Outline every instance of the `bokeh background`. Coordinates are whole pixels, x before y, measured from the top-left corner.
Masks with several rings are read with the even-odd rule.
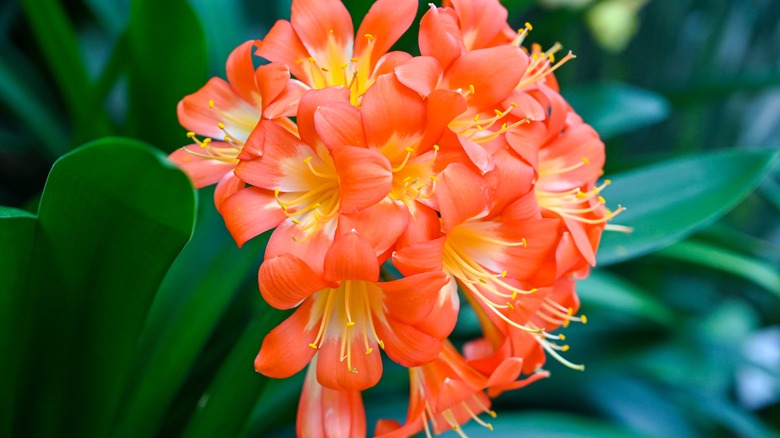
[[[188,142],[175,114],[177,100],[201,87],[211,75],[223,76],[226,57],[242,41],[262,38],[276,19],[289,18],[290,0],[4,0],[0,5],[0,200],[0,402],[0,436],[187,436],[291,436],[301,379],[269,380],[255,373],[251,365],[264,334],[287,315],[260,302],[255,275],[262,257],[263,237],[238,250],[214,210],[209,189],[200,191],[193,238],[177,258],[192,228],[193,195],[182,176],[157,159]],[[587,365],[584,374],[548,361],[551,378],[497,398],[493,433],[473,423],[464,429],[472,436],[759,437],[780,435],[780,169],[775,152],[780,148],[780,1],[765,0],[505,0],[512,25],[534,24],[529,39],[548,47],[557,41],[578,56],[557,71],[563,93],[577,111],[600,132],[607,146],[606,176],[614,180],[604,197],[629,208],[613,222],[635,227],[634,234],[607,232],[597,268],[578,287],[589,324],[568,327],[569,360]],[[404,370],[388,363],[382,383],[364,394],[370,423],[381,417],[405,418],[408,387]],[[453,339],[461,342],[479,333],[474,316],[465,308]],[[370,8],[369,1],[347,0],[356,21]],[[415,53],[416,23],[397,47]],[[73,150],[97,139],[86,152]]]

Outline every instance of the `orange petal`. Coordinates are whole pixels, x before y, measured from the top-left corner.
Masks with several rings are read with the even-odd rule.
[[[263,112],[263,116],[270,119],[275,119],[281,117],[292,117],[297,114],[298,104],[303,95],[309,88],[305,84],[298,80],[293,79],[289,79],[286,84],[285,88],[281,92],[274,100],[266,105]]]
[[[323,271],[323,266],[325,255],[333,241],[336,228],[336,220],[331,221],[323,226],[320,230],[308,234],[301,230],[299,226],[293,223],[290,219],[286,219],[273,231],[266,248],[265,259],[288,253],[299,258],[320,275]]]
[[[349,103],[340,101],[318,107],[314,115],[315,128],[319,136],[326,145],[330,148],[335,148],[343,146],[359,146],[364,147],[366,143],[361,116],[360,110]]]
[[[443,68],[436,58],[428,56],[418,56],[410,59],[395,67],[394,71],[399,81],[406,86],[423,96],[427,96],[436,89],[443,76]]]
[[[306,300],[292,315],[266,335],[259,352],[254,363],[256,371],[266,376],[274,378],[286,378],[292,376],[307,365],[317,351],[309,346],[315,339],[318,326],[317,321],[310,321],[313,300]]]
[[[385,147],[391,138],[395,140],[394,145],[402,150],[408,145],[403,140],[407,138],[411,138],[421,135],[425,125],[425,104],[419,94],[404,86],[392,75],[385,75],[378,78],[374,84],[366,91],[362,103],[362,109],[363,123],[369,145],[379,148]],[[398,152],[394,153],[388,156],[395,156]]]
[[[329,47],[329,41],[332,37],[336,45],[335,49],[346,58],[347,50],[351,51],[353,45],[354,33],[351,16],[341,0],[294,0],[292,4],[291,17],[291,24],[302,43],[310,54],[315,55],[321,54],[327,57]],[[339,66],[331,66],[335,69]]]
[[[530,164],[533,168],[538,168],[538,159],[539,149],[542,144],[547,133],[545,125],[540,122],[532,122],[519,125],[506,133],[506,139],[511,148],[524,160]]]
[[[453,227],[471,218],[476,217],[486,211],[492,196],[492,189],[484,179],[460,163],[452,163],[439,176],[440,180],[436,192],[436,197],[438,202],[445,233],[449,233]]]
[[[494,169],[495,164],[493,157],[490,151],[486,150],[484,146],[473,141],[468,138],[459,135],[458,139],[463,150],[472,162],[483,174]]]
[[[231,173],[236,164],[235,162],[225,162],[209,158],[202,157],[194,154],[204,154],[198,145],[192,144],[175,151],[167,158],[184,172],[190,179],[196,188],[202,188],[216,183],[222,179],[226,174]],[[220,148],[231,149],[233,148],[225,143],[215,142],[211,142],[210,147],[218,149]]]
[[[177,106],[177,112],[180,124],[188,130],[201,135],[222,140],[225,135],[224,131],[217,124],[224,123],[226,130],[239,140],[245,140],[260,119],[260,110],[242,99],[228,83],[219,78],[212,78],[200,90],[182,99]]]
[[[319,350],[317,368],[317,380],[325,387],[338,390],[361,391],[374,386],[381,377],[383,366],[377,343],[369,344],[373,351],[367,354],[362,335],[356,334],[345,341],[349,344],[351,370],[345,357],[342,361],[341,342],[341,337],[329,337]],[[348,336],[345,332],[340,336]]]
[[[441,237],[436,239],[428,241],[423,241],[413,245],[400,249],[393,254],[393,262],[397,269],[405,275],[412,275],[425,272],[438,271],[442,270],[442,254],[446,237]]]
[[[505,148],[497,152],[493,155],[495,166],[494,170],[486,174],[485,178],[495,190],[491,210],[495,212],[502,211],[504,207],[522,197],[533,193],[533,185],[535,181],[535,169]]]
[[[377,255],[381,254],[393,247],[399,237],[406,229],[409,222],[409,214],[406,208],[386,197],[377,204],[350,214],[342,214],[339,218],[339,229],[338,234],[349,232],[354,229],[358,231],[362,237],[366,239],[375,250]]]
[[[360,392],[336,390],[324,387],[316,379],[316,368],[317,358],[315,357],[309,366],[300,399],[296,425],[297,436],[306,437],[322,436],[327,437],[363,437],[366,433],[366,421],[362,398]]]
[[[284,212],[277,202],[272,192],[255,187],[250,187],[238,191],[223,202],[220,207],[220,211],[225,221],[226,226],[239,247],[252,238],[279,225],[285,218]]]
[[[469,105],[478,108],[489,108],[506,99],[513,91],[518,84],[524,73],[528,64],[527,57],[523,55],[518,47],[510,45],[489,48],[476,50],[466,53],[455,61],[445,74],[450,89],[461,89],[468,90],[473,87],[475,93],[468,96]]]
[[[371,47],[371,65],[375,65],[378,59],[388,51],[410,26],[416,15],[418,5],[416,0],[378,0],[372,6],[363,19],[357,33],[354,53],[356,57],[360,57],[367,48]],[[372,35],[371,39],[365,37],[366,34]]]
[[[263,108],[267,107],[270,103],[274,101],[285,89],[290,78],[290,73],[289,69],[286,65],[279,63],[271,63],[258,67],[255,73],[254,79],[261,98]]]
[[[389,316],[401,323],[412,325],[416,324],[428,315],[439,297],[439,292],[450,279],[442,272],[428,272],[392,281],[377,284],[383,292],[382,300],[384,308]]]
[[[328,288],[330,285],[322,280],[313,270],[300,259],[289,254],[283,254],[264,261],[260,267],[258,277],[260,291],[263,297],[268,304],[278,309],[289,309],[295,307],[302,301],[316,292]]]
[[[467,105],[465,100],[461,94],[451,90],[447,90],[439,89],[432,92],[426,100],[427,106],[426,140],[422,144],[434,143],[438,141],[446,127],[459,115],[467,110]]]
[[[401,365],[407,367],[419,366],[432,361],[438,356],[442,346],[441,341],[409,325],[397,321],[391,317],[386,317],[384,322],[375,317],[375,327],[379,338],[383,340],[385,346],[384,350],[391,359]]]
[[[228,81],[233,88],[243,100],[261,108],[264,101],[258,91],[255,81],[255,70],[252,57],[255,41],[248,41],[243,43],[233,50],[229,56],[227,61],[226,70]]]
[[[435,57],[445,69],[449,67],[451,63],[461,55],[465,50],[460,29],[458,25],[458,19],[454,10],[447,8],[438,8],[432,5],[420,21],[419,40],[419,46],[422,55]]]
[[[214,196],[214,202],[217,210],[220,210],[222,203],[228,198],[242,189],[246,187],[246,183],[234,175],[233,172],[227,172],[218,183],[215,189]]]
[[[338,176],[340,185],[339,190],[341,211],[347,214],[374,205],[383,199],[391,190],[393,177],[389,161],[382,155],[375,151],[363,148],[350,146],[342,146],[331,151]]]
[[[452,280],[442,287],[437,295],[437,300],[433,306],[430,313],[421,321],[415,324],[415,328],[438,339],[444,339],[448,337],[454,328],[457,321],[459,306],[459,300],[457,282]]]
[[[342,102],[349,103],[350,95],[349,89],[339,86],[337,87],[328,87],[324,89],[314,90],[310,90],[304,93],[300,100],[298,108],[297,121],[300,138],[307,144],[315,148],[322,143],[322,142],[316,130],[315,119],[315,114],[318,108],[323,105],[335,102]]]
[[[311,189],[311,182],[307,178],[309,170],[304,161],[307,157],[315,155],[309,146],[303,143],[291,133],[277,123],[265,122],[258,128],[263,130],[263,156],[255,159],[240,162],[237,166],[235,172],[238,177],[252,185],[272,191],[278,189],[282,192],[305,192]]]
[[[450,0],[459,20],[460,28],[464,35],[468,35],[467,50],[471,50],[509,43],[515,38],[516,32],[507,24],[508,10],[502,6],[498,0],[477,1],[469,0]]]
[[[278,20],[266,35],[265,39],[256,43],[258,48],[256,54],[270,61],[281,63],[288,66],[292,74],[299,79],[308,84],[312,82],[311,78],[304,68],[304,63],[310,55],[295,32],[290,22],[283,20]]]
[[[373,282],[377,281],[379,277],[379,264],[374,250],[367,241],[356,232],[350,232],[337,236],[325,257],[324,266],[324,278],[329,281],[358,280]]]
[[[419,203],[413,203],[408,206],[409,214],[409,219],[404,233],[398,237],[397,244],[397,248],[402,248],[424,241],[432,240],[441,236],[439,216],[435,210]]]

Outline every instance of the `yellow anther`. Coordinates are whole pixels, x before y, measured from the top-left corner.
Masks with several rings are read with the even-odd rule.
[[[408,177],[404,178],[402,182],[406,183],[407,182],[412,179],[412,176],[406,176]]]
[[[440,179],[436,176],[432,176],[429,178],[433,181],[434,181],[438,182],[439,180]]]
[[[309,62],[314,63],[317,61],[312,57],[309,57],[307,58]]]
[[[493,410],[488,410],[490,411],[487,411],[489,415],[493,418],[496,418],[497,417],[497,413]]]
[[[482,131],[484,129],[483,126],[479,125],[477,125],[477,127],[478,131]]]
[[[506,130],[508,125],[507,124],[506,122],[501,125],[501,130],[504,131]]]
[[[217,125],[220,130],[224,130],[225,129],[225,125],[221,122],[218,122]]]
[[[475,88],[473,84],[470,84],[469,86],[469,90],[471,94],[475,94]]]
[[[188,132],[187,132],[186,136],[189,138],[194,138],[196,134],[195,132],[190,131]]]
[[[364,36],[366,39],[371,40],[375,37],[372,34],[366,33]]]
[[[514,310],[514,306],[509,302],[506,303],[506,304],[508,308]]]
[[[486,423],[486,427],[491,431],[493,431],[494,430],[492,424],[488,423]]]
[[[424,187],[424,184],[420,184],[416,187],[414,188],[419,191]]]
[[[524,238],[522,238],[521,241],[523,247],[526,248],[527,248],[527,240]]]
[[[608,179],[604,181],[605,186],[606,185],[610,185],[612,182],[612,181]]]
[[[507,270],[503,270],[502,275],[501,273],[501,278],[505,278],[507,274]]]
[[[483,284],[487,284],[488,283],[487,280],[486,280],[483,278],[479,278],[478,281]]]
[[[435,144],[434,143],[433,147],[435,151],[439,151],[440,148],[439,145]]]
[[[604,197],[603,196],[599,196],[598,199],[600,203],[605,204],[606,204],[606,201]]]
[[[572,316],[574,312],[572,308],[570,306],[567,310],[567,315]]]
[[[581,315],[580,317],[582,324],[587,324],[588,319],[587,319],[586,315]]]
[[[527,31],[532,31],[533,29],[533,27],[530,22],[525,22],[524,27],[525,25],[525,29],[529,30]]]
[[[586,165],[590,164],[590,162],[588,158],[587,157],[583,157],[582,160]]]
[[[528,292],[532,293],[536,293],[538,290],[537,288],[533,288]]]
[[[343,70],[347,69],[348,68],[348,64],[344,63],[346,64],[343,64],[339,67]]]
[[[211,138],[206,138],[200,143],[200,147],[203,148],[207,148],[210,142],[211,142]]]
[[[356,325],[357,324],[353,321],[348,321],[346,324],[347,327],[352,327]]]
[[[518,104],[514,102],[510,102],[510,106],[513,108],[519,107],[518,106]]]
[[[533,43],[531,47],[531,50],[534,52],[540,52],[542,49],[541,45],[537,43]]]
[[[559,340],[564,341],[566,338],[564,334],[560,334],[558,335],[559,339]]]
[[[276,197],[278,197],[280,192],[279,188],[275,188],[274,191],[275,198]]]
[[[213,100],[209,100],[208,103],[209,108],[212,109],[213,109],[215,105]]]
[[[566,352],[570,349],[569,345],[565,345],[561,347],[561,351]]]
[[[307,157],[302,161],[306,164],[310,163],[312,161],[313,157],[311,156]]]
[[[554,63],[555,62],[555,58],[554,54],[550,53],[548,56],[551,63]]]
[[[499,116],[502,116],[503,114],[503,112],[502,111],[498,109],[494,109],[494,113]]]
[[[295,225],[300,225],[301,223],[300,221],[296,219],[292,219],[292,223],[297,224]]]
[[[479,121],[479,119],[480,115],[478,114],[477,113],[474,117],[474,119],[473,119],[475,123]]]
[[[327,67],[323,66],[322,65],[321,70],[325,72],[329,72],[330,71]]]
[[[412,153],[414,152],[414,148],[410,147],[406,147],[405,149],[407,152]]]
[[[314,349],[318,349],[319,347],[315,344],[314,343],[310,343],[309,346]]]
[[[517,298],[518,292],[516,289],[512,294],[511,299],[514,300]]]
[[[354,57],[350,59],[350,61],[356,63],[360,61],[360,59],[355,57]]]
[[[369,353],[373,352],[373,348],[369,347],[365,352],[365,354],[371,354]]]
[[[385,346],[382,340],[378,340],[378,341],[380,348],[384,350],[385,348]]]

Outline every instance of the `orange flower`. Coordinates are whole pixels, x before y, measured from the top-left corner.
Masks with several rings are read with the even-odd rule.
[[[330,86],[345,86],[350,90],[352,103],[358,107],[361,97],[379,75],[391,71],[393,67],[411,56],[402,52],[387,52],[414,20],[417,8],[417,0],[378,0],[363,19],[356,38],[350,14],[340,0],[293,0],[290,21],[278,21],[259,45],[257,54],[269,60],[287,65],[294,76],[313,88],[324,88]]]
[[[317,356],[315,355],[308,368],[302,391],[297,414],[296,431],[297,436],[304,437],[339,437],[350,438],[364,437],[366,433],[366,419],[361,394],[357,391],[337,390],[322,386],[316,378]]]
[[[256,156],[259,146],[258,130],[255,129],[262,120],[272,121],[295,133],[296,127],[288,117],[295,115],[298,101],[305,88],[299,81],[290,81],[290,73],[285,66],[278,64],[269,64],[254,68],[252,57],[253,41],[248,41],[236,48],[227,59],[227,82],[219,78],[213,78],[201,89],[179,102],[178,113],[180,123],[189,131],[188,136],[196,142],[171,154],[170,159],[189,175],[196,187],[200,188],[219,182],[216,198],[219,202],[230,195],[239,183],[232,173],[240,158]],[[204,140],[197,139],[197,135],[206,136]]]
[[[415,366],[434,360],[441,347],[441,340],[413,327],[428,316],[436,303],[438,292],[448,281],[442,272],[424,273],[389,282],[378,282],[379,264],[373,248],[354,231],[338,237],[325,255],[324,270],[321,276],[295,256],[285,254],[266,260],[260,268],[259,279],[262,295],[269,304],[280,309],[298,307],[294,314],[267,335],[255,362],[256,370],[268,376],[279,378],[289,377],[299,371],[318,353],[317,380],[321,385],[333,389],[360,391],[376,384],[383,372],[378,348],[383,348],[390,358],[404,366]]]

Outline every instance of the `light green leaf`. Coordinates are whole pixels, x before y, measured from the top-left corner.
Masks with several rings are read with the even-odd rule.
[[[87,437],[107,436],[130,373],[142,325],[156,291],[165,273],[190,236],[194,225],[195,196],[191,186],[184,174],[169,164],[164,156],[142,143],[128,139],[106,138],[89,144],[61,158],[52,168],[41,200],[29,279],[26,286],[31,304],[26,326],[17,331],[25,338],[25,347],[16,353],[24,355],[24,369],[15,406],[13,431],[18,436],[60,436],[64,434]]]
[[[670,245],[681,240],[695,231],[711,223],[731,209],[751,192],[772,168],[778,155],[776,151],[728,150],[664,162],[612,176],[613,184],[603,192],[609,204],[626,206],[626,210],[611,222],[633,228],[632,233],[604,232],[597,257],[600,266],[627,260]]]
[[[606,82],[604,83],[590,84],[573,87],[563,90],[565,97],[585,122],[591,124],[602,137],[606,139],[649,125],[662,121],[669,115],[669,104],[663,97],[651,91],[616,82]]]

